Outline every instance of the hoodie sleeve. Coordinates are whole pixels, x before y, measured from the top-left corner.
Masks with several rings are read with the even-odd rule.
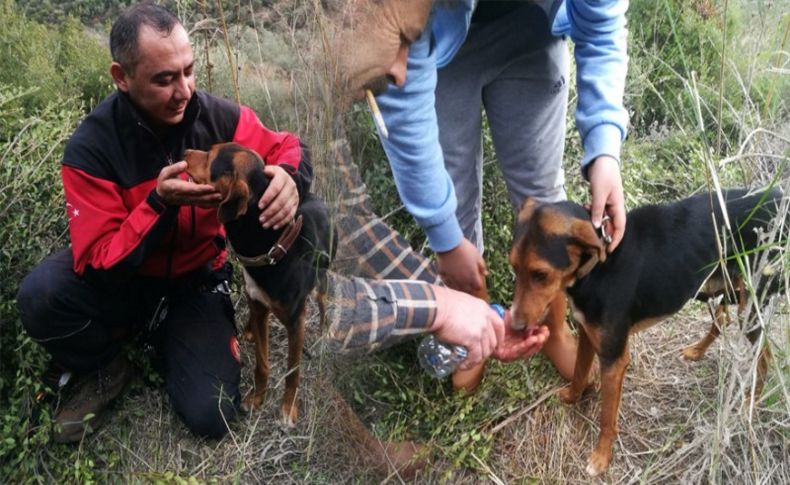
[[[559,10],[553,26],[554,35],[569,35],[575,45],[574,54],[577,66],[577,81],[578,97],[576,120],[584,148],[582,169],[585,174],[589,163],[600,155],[609,155],[619,161],[622,142],[626,134],[628,116],[623,104],[624,89],[628,63],[626,17],[628,2],[624,0],[597,1],[579,0],[566,0]]]
[[[69,228],[74,258],[74,271],[81,275],[87,266],[104,270],[133,270],[142,265],[148,255],[158,247],[177,216],[178,206],[167,206],[152,188],[139,188],[149,192],[142,202],[131,210],[126,208],[118,184],[99,178],[79,169],[64,165],[61,170],[64,187]]]
[[[382,139],[384,148],[390,162],[398,191],[406,208],[424,230],[434,251],[441,252],[455,248],[461,242],[463,235],[455,214],[457,202],[452,181],[444,166],[443,154],[440,146],[434,94],[437,72],[436,53],[432,46],[432,35],[429,28],[410,48],[405,86],[401,89],[391,85],[387,92],[377,98],[389,135],[388,139]]]

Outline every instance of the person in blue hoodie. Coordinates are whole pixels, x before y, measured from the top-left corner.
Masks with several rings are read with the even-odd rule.
[[[440,139],[436,100],[437,73],[457,55],[469,31],[477,0],[381,0],[374,2],[347,0],[347,30],[338,38],[339,71],[346,75],[347,89],[358,99],[367,89],[376,93],[388,135],[382,138],[400,196],[405,206],[424,230],[437,257],[439,272],[447,286],[471,293],[478,291],[484,283],[485,264],[476,245],[466,238],[456,215],[457,199],[453,180],[446,168]],[[608,231],[613,238],[607,250],[614,250],[622,238],[626,223],[623,191],[619,168],[620,147],[626,133],[627,115],[622,103],[627,65],[625,15],[628,1],[545,0],[536,2],[545,14],[551,36],[570,38],[574,44],[578,95],[576,121],[584,150],[581,164],[582,173],[590,184],[592,221],[599,228],[607,215],[611,219]],[[574,353],[567,328],[555,329],[543,350],[566,378],[572,371]],[[511,99],[513,105],[529,113],[536,108],[529,99]],[[555,131],[565,132],[564,117],[557,116],[552,123]],[[498,50],[486,52],[482,46],[476,56],[497,56]],[[479,110],[479,99],[468,99],[468,104]],[[564,109],[564,103],[555,103],[556,109]]]

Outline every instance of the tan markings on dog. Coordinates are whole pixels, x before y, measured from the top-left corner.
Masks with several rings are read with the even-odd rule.
[[[218,218],[221,223],[225,223],[235,220],[246,213],[249,199],[249,188],[245,180],[239,177],[237,171],[232,175],[224,174],[217,179],[214,183],[214,187],[222,194],[223,198],[218,207]]]
[[[252,339],[255,344],[255,358],[254,387],[247,393],[242,402],[243,408],[248,411],[258,408],[263,402],[268,386],[268,379],[270,374],[269,357],[269,347],[268,343],[269,337],[268,324],[270,310],[258,300],[248,298],[249,316],[248,327],[252,335]]]
[[[633,324],[629,329],[629,336],[635,333],[640,332],[664,320],[673,314],[662,316],[647,318]]]
[[[600,354],[602,348],[602,344],[603,336],[602,337],[600,326],[588,323],[583,323],[581,325],[591,344],[596,354]]]
[[[233,154],[232,161],[235,168],[238,173],[245,176],[251,173],[262,164],[262,163],[254,153],[246,150],[238,150]]]
[[[571,314],[575,322],[580,325],[584,325],[586,323],[586,319],[584,315],[574,304],[573,300],[569,298],[568,300],[571,310]]]
[[[729,323],[729,313],[726,304],[723,302],[715,306],[715,309],[709,306],[709,310],[712,318],[712,323],[708,333],[704,336],[696,343],[686,347],[681,350],[683,356],[686,360],[697,361],[703,357],[708,347],[713,343],[720,333],[720,329]]]
[[[242,271],[245,283],[245,289],[249,298],[256,301],[260,302],[268,308],[272,308],[273,302],[266,292],[263,291],[254,281],[245,268],[242,268]]]
[[[532,326],[540,324],[547,313],[551,302],[557,295],[565,290],[563,273],[547,262],[539,258],[533,249],[529,248],[523,253],[523,260],[520,255],[515,258],[517,262],[514,266],[517,276],[515,292],[511,312],[511,329],[520,330],[527,326]]]
[[[723,292],[726,288],[726,284],[724,280],[720,274],[715,274],[708,278],[703,284],[698,293],[703,295],[714,296]]]
[[[560,236],[569,235],[570,230],[571,218],[552,207],[543,207],[540,211],[536,221],[542,232],[548,235],[556,235]]]
[[[612,448],[618,432],[618,417],[625,371],[630,363],[630,353],[627,344],[621,357],[607,366],[602,366],[601,373],[601,403],[600,432],[597,444],[589,459],[586,470],[589,475],[596,476],[607,470],[612,457]]]
[[[573,377],[570,384],[559,391],[558,396],[563,402],[570,404],[576,402],[582,395],[592,384],[590,377],[590,372],[596,351],[587,330],[593,331],[594,327],[583,326],[579,329],[578,336],[578,342],[577,353]],[[596,332],[595,337],[600,345],[600,337]]]
[[[531,218],[533,214],[535,209],[539,204],[538,200],[532,197],[528,197],[521,205],[518,211],[517,216],[517,224],[525,223]]]
[[[184,158],[188,165],[187,168],[187,172],[194,182],[200,184],[205,184],[209,183],[209,157],[207,152],[198,150],[186,150],[185,153]]]

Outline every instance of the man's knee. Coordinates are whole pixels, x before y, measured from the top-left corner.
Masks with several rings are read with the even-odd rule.
[[[225,436],[229,430],[229,424],[234,418],[238,411],[238,389],[225,389],[221,388],[211,393],[201,393],[195,392],[188,396],[184,395],[176,397],[171,394],[171,399],[177,412],[181,417],[185,425],[193,432],[201,436],[215,439],[219,439]]]
[[[39,339],[49,337],[50,325],[48,325],[53,319],[53,308],[58,300],[69,290],[68,280],[71,275],[62,274],[64,270],[71,272],[71,268],[64,266],[60,260],[63,259],[60,252],[47,259],[34,268],[21,282],[17,294],[16,303],[22,324],[26,331],[31,337]]]

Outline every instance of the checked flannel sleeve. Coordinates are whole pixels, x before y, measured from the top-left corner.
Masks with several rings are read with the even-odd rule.
[[[339,138],[330,145],[330,154],[333,164],[327,173],[322,173],[318,178],[330,181],[329,185],[337,192],[332,194],[324,193],[324,200],[332,201],[333,222],[338,232],[339,239],[338,250],[333,265],[335,271],[345,275],[377,279],[400,279],[419,280],[436,284],[442,284],[432,260],[414,250],[406,240],[383,219],[375,214],[372,208],[367,188],[351,155],[351,150],[345,138]]]
[[[334,273],[329,275],[329,284],[330,292],[327,310],[327,342],[331,350],[344,353],[357,351],[370,352],[391,346],[428,331],[436,318],[436,305],[435,296],[430,284],[422,281],[410,280],[371,280],[354,277],[349,278]]]
[[[436,300],[431,284],[442,284],[432,260],[413,249],[404,238],[373,211],[368,191],[352,158],[350,147],[342,135],[329,146],[331,164],[316,166],[316,170],[324,170],[316,177],[319,192],[329,202],[333,225],[337,229],[339,243],[333,265],[333,272],[329,273],[326,344],[335,352],[369,352],[394,345],[429,330],[436,318]]]

